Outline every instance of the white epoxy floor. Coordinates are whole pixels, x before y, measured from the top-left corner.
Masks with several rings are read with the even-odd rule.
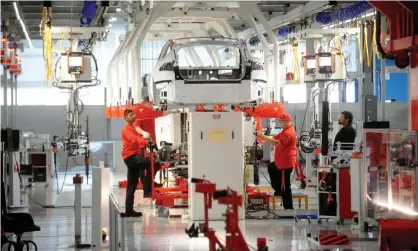
[[[133,251],[153,251],[168,250],[172,251],[195,250],[208,250],[208,240],[204,238],[191,239],[186,235],[184,230],[192,224],[188,220],[159,218],[155,214],[155,210],[150,208],[148,199],[142,199],[140,190],[136,194],[136,203],[142,204],[136,209],[144,213],[144,217],[127,219],[126,224],[126,250]],[[249,245],[256,248],[256,241],[258,237],[267,237],[269,250],[321,250],[305,237],[310,232],[316,235],[319,230],[337,230],[353,237],[366,237],[366,234],[352,233],[348,225],[338,226],[333,222],[327,223],[320,226],[314,221],[310,226],[305,220],[297,223],[293,220],[271,220],[246,220],[239,223]],[[43,208],[28,199],[28,210],[34,216],[35,223],[41,227],[41,231],[26,235],[25,239],[31,239],[37,243],[39,251],[75,250],[69,246],[74,245],[74,208]],[[61,197],[57,199],[56,192],[56,185],[52,185],[48,188],[38,187],[28,190],[33,200],[40,204],[49,204],[57,201],[61,204],[65,204],[66,199]],[[82,239],[83,243],[89,243],[91,236],[91,227],[92,213],[91,208],[82,208],[82,227],[83,235]],[[378,245],[376,241],[363,241],[359,242],[352,242],[352,250],[378,250]],[[71,205],[71,193],[73,189],[71,182],[73,174],[67,174],[67,179],[63,191],[68,191],[59,196],[68,196],[68,205]],[[211,222],[210,226],[216,229],[218,235],[224,240],[224,222]],[[120,204],[124,205],[124,189],[113,187],[113,191]],[[125,174],[119,173],[114,177],[115,181],[123,179]],[[87,193],[91,190],[91,186],[86,186],[82,189]],[[108,244],[104,243],[102,250],[109,250]],[[63,176],[60,174],[60,185]],[[84,195],[87,199],[90,195]],[[86,203],[86,207],[91,206]],[[107,213],[107,209],[102,210]]]

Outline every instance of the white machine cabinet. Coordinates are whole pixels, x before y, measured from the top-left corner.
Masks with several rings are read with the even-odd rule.
[[[244,189],[243,180],[245,160],[244,151],[244,125],[241,113],[229,112],[218,113],[212,112],[192,112],[188,114],[188,135],[189,177],[200,178],[204,176],[209,181],[215,183],[218,190],[229,188],[237,191],[239,195],[244,195]],[[195,193],[195,184],[189,185],[189,209],[190,219],[194,221],[199,220],[204,220],[204,207],[203,194]],[[209,213],[209,220],[219,220],[224,219],[223,215],[226,209],[226,205],[219,205],[215,199]],[[244,219],[244,210],[242,206],[239,210],[239,219]]]
[[[171,143],[175,146],[177,146],[181,144],[181,131],[182,127],[181,122],[181,114],[179,113],[173,113],[168,115],[160,117],[155,120],[155,128],[157,145],[160,146],[160,142],[163,141],[170,143]]]

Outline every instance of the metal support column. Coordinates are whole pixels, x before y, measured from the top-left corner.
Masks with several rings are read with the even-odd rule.
[[[271,83],[271,78],[270,73],[271,75],[271,71],[270,56],[268,51],[267,53],[264,49],[263,51],[264,57],[264,69],[266,74],[267,80],[266,88],[265,89],[263,95],[263,101],[267,101],[269,93],[268,88],[268,83]]]
[[[311,129],[311,124],[312,124],[314,120],[314,116],[313,116],[309,114],[313,114],[312,109],[312,97],[313,99],[312,92],[312,88],[316,86],[314,82],[305,82],[306,92],[305,90],[306,97],[307,109],[305,117],[301,119],[305,120],[304,128],[301,128],[301,131],[305,130],[306,131],[310,131]],[[308,179],[312,181],[312,182],[307,185],[316,184],[315,178],[314,174],[315,174],[313,165],[313,161],[315,157],[315,153],[310,153],[308,154],[304,154],[304,158],[306,159],[306,169],[305,167],[306,172],[305,174]],[[313,39],[307,39],[306,42],[306,53],[309,55],[314,55],[316,54],[315,45],[315,40]]]
[[[133,51],[133,61],[134,69],[133,67],[134,73],[134,79],[132,91],[133,95],[132,94],[135,103],[137,103],[143,99],[142,94],[142,88],[144,83],[142,83],[141,62],[141,43],[137,43],[134,47],[132,51]],[[154,93],[152,94],[156,95],[160,94]]]
[[[14,77],[11,73],[10,75],[10,78],[8,82],[9,83],[10,93],[10,101],[9,118],[9,127],[14,129],[14,94]]]
[[[322,81],[316,83],[316,87],[320,89],[319,90],[317,94],[314,95],[316,96],[315,99],[316,103],[315,106],[317,111],[316,114],[316,118],[313,118],[323,123],[328,123],[325,121],[321,121],[322,119],[323,110],[322,109],[323,105],[322,101],[328,101],[328,92],[325,90],[328,89],[325,85],[325,84],[329,84]]]
[[[386,60],[382,58],[380,61],[381,61],[380,77],[381,83],[381,120],[384,121],[385,121],[386,106]]]
[[[315,83],[311,82],[305,82],[306,88],[306,102],[309,102],[307,114],[311,114],[313,113],[311,111],[310,113],[312,101],[312,88],[315,87]],[[313,39],[307,39],[306,42],[306,54],[309,55],[314,55],[316,54],[315,45],[315,40]],[[306,122],[304,130],[309,131],[314,118],[313,116],[309,116],[307,115],[306,117],[305,124]]]
[[[368,66],[366,61],[368,60],[365,58],[364,62],[362,63],[362,67],[364,74],[364,79],[360,78],[358,82],[359,88],[359,92],[361,112],[362,115],[361,120],[365,122],[367,117],[364,105],[365,101],[367,95],[375,95],[375,90],[374,92],[375,87],[374,84],[375,72],[375,68],[374,59],[372,65]],[[370,45],[372,44],[372,39],[373,35],[371,31],[372,26],[368,25],[367,43]],[[365,38],[363,32],[360,32],[360,37],[361,45],[360,51],[363,51],[363,43]],[[366,25],[362,25],[361,27],[361,31],[363,31]],[[364,57],[365,57],[367,56],[365,54]]]
[[[5,128],[8,126],[8,101],[7,97],[8,91],[8,72],[5,66],[4,68],[2,77],[3,99],[3,110],[2,123],[2,127]]]
[[[14,115],[13,128],[15,128],[19,125],[17,123],[18,115],[18,103],[17,99],[18,85],[17,76],[14,76],[14,88],[15,86],[14,95]]]

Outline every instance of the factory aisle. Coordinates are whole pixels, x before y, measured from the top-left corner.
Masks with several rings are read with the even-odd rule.
[[[156,217],[147,205],[137,209],[145,213],[142,219],[128,219],[126,223],[126,242],[128,251],[149,251],[153,250],[160,251],[168,250],[172,251],[199,250],[208,250],[208,240],[204,238],[191,239],[185,234],[184,229],[188,227],[189,223],[180,219],[170,220]],[[307,240],[306,236],[309,231],[314,232],[321,228],[314,222],[310,228],[308,222],[300,222],[296,224],[293,220],[247,220],[241,224],[247,241],[251,246],[255,247],[257,237],[266,237],[268,241],[269,250],[319,250]],[[74,244],[74,218],[72,209],[39,209],[31,208],[35,222],[42,228],[41,232],[34,233],[33,236],[25,236],[25,238],[34,240],[38,246],[38,250],[48,251],[61,250],[74,250],[68,247]],[[83,243],[87,243],[90,238],[91,214],[91,209],[84,209],[82,219]],[[377,242],[353,242],[352,250],[377,250],[378,247]],[[224,236],[224,222],[211,222],[210,224],[221,238]],[[328,229],[338,229],[346,233],[350,232],[348,226],[343,227],[337,226]],[[102,250],[110,250],[106,248]]]
[[[136,210],[143,212],[144,216],[138,219],[134,218],[127,219],[126,226],[126,245],[128,251],[158,251],[168,250],[172,251],[195,250],[208,250],[208,241],[205,237],[191,239],[185,234],[184,229],[190,226],[189,220],[159,218],[155,215],[155,210],[150,208],[148,199],[141,199],[141,191],[137,191],[136,196],[136,204],[140,203]],[[315,233],[320,229],[335,229],[354,237],[367,237],[363,236],[357,236],[351,233],[348,225],[338,226],[333,222],[323,226],[318,226],[315,220],[310,226],[307,221],[301,221],[296,224],[294,220],[286,219],[277,220],[272,219],[268,220],[246,220],[241,222],[241,228],[249,245],[255,247],[257,237],[267,237],[269,250],[319,250],[306,237],[309,232]],[[33,240],[38,244],[38,250],[44,251],[67,250],[75,250],[70,246],[74,245],[74,211],[72,207],[54,208],[42,208],[29,199],[29,212],[33,215],[35,223],[41,227],[41,231],[33,233],[33,235],[25,235],[24,238]],[[82,243],[89,243],[91,239],[91,231],[92,211],[87,202],[82,210]],[[49,198],[56,196],[56,191],[51,188],[36,187],[31,190],[31,198],[42,204],[45,203],[45,190],[50,193]],[[72,173],[67,176],[63,191],[68,192],[53,199],[59,202],[66,201],[70,206],[72,193],[71,180],[67,177],[72,177]],[[353,243],[352,250],[377,250],[378,246],[377,242],[362,241]],[[119,203],[123,205],[125,190],[113,186],[113,192]],[[210,224],[224,240],[224,222],[211,222]],[[87,194],[92,190],[86,185],[83,190]],[[101,250],[110,250],[105,247]],[[106,242],[103,246],[109,246]],[[108,213],[106,209],[104,213]]]

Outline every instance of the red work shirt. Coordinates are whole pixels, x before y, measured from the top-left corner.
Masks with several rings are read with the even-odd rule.
[[[279,133],[273,137],[275,140],[279,140],[281,144],[275,147],[274,156],[274,160],[275,164],[278,169],[283,169],[294,168],[296,165],[296,155],[297,151],[296,140],[296,133],[294,128],[295,127],[291,126],[285,129],[284,129]]]
[[[122,150],[122,158],[125,159],[135,154],[141,155],[142,153],[141,149],[144,149],[147,144],[148,144],[148,140],[144,139],[141,135],[136,132],[134,127],[132,125],[126,124],[122,129],[121,133],[123,149]]]
[[[155,122],[155,118],[147,118],[145,119],[137,119],[134,123],[134,127],[136,127],[138,126],[143,130],[149,133],[151,136],[154,142],[156,142]],[[164,112],[160,111],[155,111],[155,115],[158,116],[156,115],[162,116]],[[160,113],[162,114],[159,114]]]

